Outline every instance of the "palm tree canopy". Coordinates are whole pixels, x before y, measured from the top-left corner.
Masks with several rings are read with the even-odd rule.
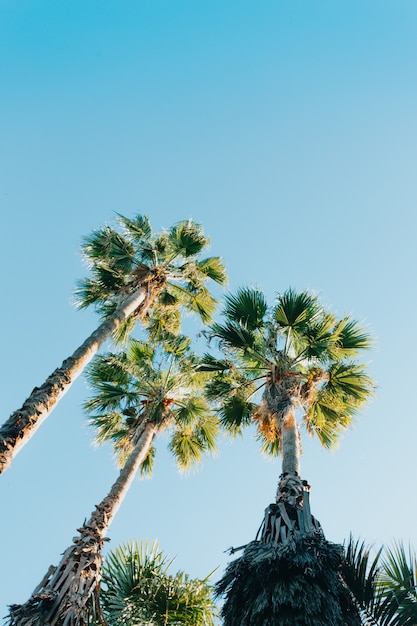
[[[221,359],[205,354],[202,369],[217,373],[208,385],[208,395],[219,403],[219,413],[223,424],[233,435],[241,432],[242,428],[252,422],[256,423],[264,451],[274,453],[280,452],[282,419],[290,408],[301,413],[303,423],[309,433],[317,436],[325,447],[332,447],[343,430],[348,427],[357,411],[373,393],[373,382],[357,357],[372,344],[369,333],[359,323],[348,316],[340,319],[323,307],[316,296],[306,291],[298,293],[291,289],[279,295],[274,306],[269,307],[260,289],[240,288],[237,293],[226,297],[222,321],[211,325],[208,336],[217,341],[224,355]]]
[[[153,233],[148,217],[137,215],[133,220],[118,214],[120,230],[107,226],[95,231],[83,240],[82,251],[91,272],[91,276],[79,282],[75,295],[79,307],[94,305],[104,318],[114,311],[122,298],[131,293],[141,285],[149,288],[153,316],[173,330],[179,327],[179,307],[198,314],[204,322],[210,321],[216,302],[205,285],[209,278],[222,285],[227,281],[224,266],[219,257],[199,258],[209,241],[200,225],[190,220],[180,222],[162,233]],[[133,315],[117,332],[116,340],[125,340],[135,320]]]
[[[96,430],[97,443],[112,442],[122,464],[131,451],[145,424],[152,423],[158,433],[168,428],[170,435],[169,447],[181,469],[187,469],[195,462],[200,461],[204,452],[214,450],[219,421],[212,413],[204,396],[203,389],[205,376],[198,371],[198,360],[189,350],[187,338],[178,335],[164,348],[157,344],[131,339],[125,351],[115,354],[109,353],[96,357],[86,373],[94,394],[84,403],[90,423]],[[142,466],[143,471],[151,471],[155,452],[153,448]]]
[[[115,549],[108,555],[103,567],[103,576],[101,594],[101,603],[105,617],[111,626],[130,626],[134,624],[146,624],[150,626],[212,626],[217,612],[211,588],[206,579],[193,579],[181,571],[173,575],[168,573],[173,561],[169,561],[162,552],[157,541],[150,544],[146,542],[130,542]]]

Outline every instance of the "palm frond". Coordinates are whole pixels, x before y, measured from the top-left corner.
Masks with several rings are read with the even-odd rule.
[[[181,256],[185,258],[199,254],[209,243],[209,239],[205,236],[201,226],[191,220],[182,221],[170,229],[169,236],[170,246],[175,255]]]
[[[226,296],[225,301],[224,314],[229,321],[237,325],[241,326],[250,331],[260,330],[263,326],[268,308],[264,295],[259,289],[240,288],[236,295],[230,295]]]
[[[150,477],[152,476],[155,460],[156,455],[156,451],[155,446],[151,446],[147,455],[140,465],[140,473],[141,477]]]
[[[359,353],[363,350],[367,350],[373,347],[373,340],[369,332],[361,325],[356,321],[348,317],[346,317],[339,321],[335,328],[334,332],[337,337],[338,358],[351,358]]]
[[[221,423],[224,429],[233,436],[235,436],[241,433],[243,428],[251,423],[252,417],[257,407],[257,405],[247,400],[246,396],[241,393],[238,393],[230,397],[226,397],[218,411]]]
[[[221,285],[225,285],[227,281],[227,276],[224,264],[220,257],[209,257],[201,261],[196,261],[196,268],[199,273]]]
[[[370,399],[374,392],[374,382],[370,376],[365,372],[365,366],[354,362],[338,362],[330,366],[329,370],[329,378],[323,389],[341,400],[347,405],[357,408]]]
[[[192,579],[181,571],[173,575],[169,574],[169,569],[172,564],[163,554],[157,542],[129,543],[118,547],[109,554],[103,566],[103,578],[101,600],[105,617],[112,626],[131,626],[131,624],[148,624],[154,626],[214,626],[214,618],[217,612],[208,580]]]
[[[191,425],[183,427],[177,427],[173,434],[168,447],[176,459],[180,469],[187,470],[193,465],[200,462],[205,452],[213,452],[216,446],[215,445],[218,429],[218,420],[212,416]]]
[[[216,310],[217,302],[208,289],[201,287],[196,289],[189,285],[183,292],[184,296],[182,303],[185,309],[198,315],[205,324],[209,323],[212,319],[214,311]]]
[[[305,414],[303,421],[308,432],[313,435],[316,435],[323,447],[329,449],[333,449],[338,443],[340,434],[352,424],[352,414],[346,411],[346,405],[336,403],[333,398],[326,402],[326,397],[322,395],[309,407]]]
[[[370,548],[358,540],[355,540],[351,535],[345,549],[341,572],[343,579],[351,592],[361,612],[364,623],[376,626],[383,626],[383,622],[379,623],[383,609],[378,591],[378,583],[380,571],[380,557],[382,549],[377,552],[375,556],[371,560],[370,553]]]
[[[278,296],[278,301],[273,310],[273,318],[278,327],[285,329],[289,329],[300,332],[310,324],[320,310],[320,306],[316,297],[306,291],[297,293],[291,288],[284,293]]]
[[[150,240],[152,236],[152,230],[151,225],[149,219],[146,215],[137,214],[133,220],[132,220],[118,213],[117,214],[118,218],[118,222],[123,226],[131,238],[137,243],[142,244]]]
[[[219,340],[220,345],[229,348],[244,350],[248,348],[253,348],[256,343],[256,334],[250,329],[235,322],[230,321],[226,321],[223,325],[218,323],[213,324],[210,329],[210,336]]]

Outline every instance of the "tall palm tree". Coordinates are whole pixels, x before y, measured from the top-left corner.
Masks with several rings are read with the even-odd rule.
[[[356,358],[370,343],[370,336],[358,323],[349,317],[339,319],[323,308],[313,294],[306,292],[297,293],[291,289],[279,296],[275,305],[269,309],[262,291],[244,288],[226,298],[223,323],[212,324],[210,334],[224,351],[224,359],[205,355],[203,368],[218,373],[208,386],[208,394],[219,404],[219,412],[223,426],[234,434],[240,432],[244,426],[255,423],[264,452],[282,455],[282,469],[275,502],[267,508],[258,539],[248,544],[242,556],[230,565],[217,587],[218,592],[226,595],[223,613],[225,626],[261,626],[294,624],[299,626],[357,624],[357,616],[346,587],[341,580],[338,569],[342,559],[342,548],[326,542],[319,523],[311,514],[309,502],[309,484],[300,477],[300,423],[326,447],[334,445],[341,432],[349,426],[354,415],[373,392],[372,381]]]
[[[402,543],[394,544],[393,548],[384,550],[380,548],[371,560],[371,549],[362,542],[354,540],[351,536],[345,549],[345,555],[342,568],[342,576],[352,593],[359,610],[363,624],[370,626],[417,626],[417,557],[410,547],[407,553]]]
[[[209,321],[215,307],[215,300],[205,285],[208,278],[222,285],[226,279],[223,265],[219,257],[198,258],[209,242],[200,225],[190,220],[180,222],[169,230],[154,235],[148,218],[138,214],[133,221],[120,215],[118,219],[121,230],[106,226],[94,232],[83,241],[83,252],[91,271],[91,277],[80,282],[76,294],[80,307],[95,306],[102,318],[101,324],[46,380],[40,387],[36,387],[21,407],[13,413],[0,429],[0,473],[9,468],[15,456],[45,420],[62,397],[107,339],[124,340],[138,319],[148,323],[152,318],[151,329],[155,334],[161,326],[177,332],[180,322],[180,308],[196,312],[204,322]]]
[[[168,573],[173,561],[168,561],[161,551],[157,542],[151,544],[130,542],[115,549],[108,555],[103,565],[103,574],[100,604],[106,621],[113,626],[130,626],[134,624],[152,624],[152,626],[214,626],[214,620],[218,612],[208,580],[193,579],[181,571],[173,575]],[[100,624],[100,615],[96,623]]]
[[[218,421],[209,413],[201,388],[201,374],[197,371],[195,358],[188,351],[187,341],[178,336],[171,344],[172,353],[167,355],[157,346],[132,339],[127,351],[117,355],[109,354],[98,356],[89,369],[88,376],[95,392],[85,406],[91,414],[90,421],[97,429],[98,442],[112,441],[123,466],[117,479],[109,493],[95,509],[89,520],[78,529],[79,534],[65,553],[57,568],[51,568],[27,602],[10,608],[9,626],[83,626],[88,623],[88,616],[91,605],[97,604],[101,572],[102,548],[108,528],[124,497],[139,467],[148,472],[154,457],[153,443],[156,435],[166,429],[172,430],[169,446],[181,468],[187,468],[193,463],[201,460],[203,453],[214,449]]]

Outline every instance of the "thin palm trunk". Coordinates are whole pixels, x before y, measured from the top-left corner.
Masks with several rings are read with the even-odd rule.
[[[282,464],[282,474],[290,474],[299,475],[300,471],[300,457],[299,434],[296,419],[292,409],[280,418],[281,430]]]
[[[141,286],[132,294],[120,303],[116,309],[84,342],[72,355],[63,361],[62,365],[49,376],[41,387],[35,387],[20,409],[16,410],[3,425],[0,430],[0,474],[9,468],[14,458],[45,420],[76,379],[102,346],[128,317],[134,313],[140,317],[147,311],[150,303],[150,294],[145,286]]]
[[[303,534],[321,530],[319,522],[311,515],[309,497],[310,488],[307,482],[300,479],[300,443],[299,430],[294,410],[294,403],[296,399],[297,383],[292,377],[266,386],[264,394],[264,400],[267,411],[277,422],[276,428],[280,435],[282,463],[282,472],[279,480],[274,504],[270,504],[265,511],[265,516],[260,529],[260,540],[278,546],[294,539],[295,534]]]
[[[87,626],[89,607],[93,604],[97,610],[102,569],[102,549],[107,531],[127,492],[140,465],[150,450],[156,431],[155,425],[148,423],[144,428],[134,449],[108,494],[95,509],[90,518],[78,531],[81,534],[73,539],[73,544],[66,550],[60,563],[56,568],[50,567],[46,575],[25,604],[11,605],[8,626]]]

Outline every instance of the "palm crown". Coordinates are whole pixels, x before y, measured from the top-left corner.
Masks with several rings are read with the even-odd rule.
[[[140,309],[141,317],[152,307],[152,328],[155,332],[161,325],[177,331],[180,323],[179,311],[181,307],[198,314],[204,322],[210,321],[216,302],[205,285],[207,278],[224,285],[226,279],[225,269],[220,257],[199,258],[200,254],[210,243],[201,226],[190,220],[180,222],[168,230],[154,234],[147,216],[137,215],[133,220],[119,215],[120,231],[108,226],[98,229],[84,239],[82,250],[93,276],[80,281],[75,294],[78,305],[83,308],[94,304],[104,318],[112,313],[124,298],[142,286],[148,290],[148,305]],[[124,340],[136,321],[134,314],[124,322],[115,335],[116,339]]]
[[[332,447],[341,432],[350,425],[352,418],[372,392],[373,384],[364,367],[355,358],[371,345],[369,334],[355,321],[348,316],[339,320],[321,306],[316,296],[305,291],[298,293],[291,289],[278,296],[276,304],[269,308],[261,291],[257,289],[242,288],[234,295],[227,295],[223,322],[211,325],[210,337],[217,339],[226,356],[223,360],[206,354],[204,358],[204,369],[218,372],[208,386],[208,394],[220,403],[219,411],[223,425],[233,433],[240,432],[243,426],[255,421],[265,451],[274,453],[283,452],[283,433],[297,410],[301,413],[303,422],[308,432],[316,435],[325,447]]]
[[[127,626],[134,623],[159,625],[188,626],[213,626],[217,611],[208,580],[193,579],[181,571],[172,576],[168,570],[173,563],[164,556],[156,542],[150,544],[142,542],[123,545],[111,552],[104,563],[101,602],[107,621],[115,626]]]
[[[147,424],[153,424],[155,435],[166,429],[171,430],[169,446],[180,467],[186,469],[194,462],[200,461],[204,452],[214,450],[218,421],[210,411],[202,389],[204,378],[198,371],[196,357],[188,350],[188,340],[180,335],[167,346],[169,353],[159,345],[131,339],[126,351],[116,354],[107,354],[97,357],[88,370],[87,376],[94,389],[94,394],[84,405],[90,416],[90,422],[97,430],[96,440],[100,443],[107,441],[112,442],[122,464],[129,455]],[[153,445],[142,465],[142,471],[151,471],[155,452]]]

